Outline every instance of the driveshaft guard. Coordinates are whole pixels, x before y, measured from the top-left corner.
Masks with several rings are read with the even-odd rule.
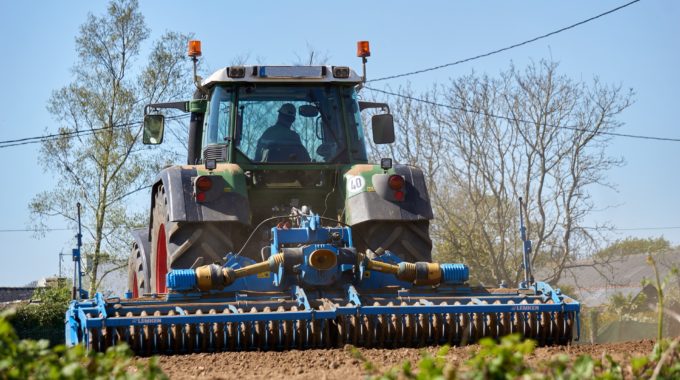
[[[425,180],[422,171],[416,167],[405,165],[397,165],[387,171],[382,170],[378,165],[362,164],[353,166],[344,176],[346,195],[345,205],[348,224],[353,225],[371,220],[396,221],[429,220],[434,219]],[[403,176],[405,183],[405,197],[403,201],[396,201],[387,187],[387,178],[394,174]]]

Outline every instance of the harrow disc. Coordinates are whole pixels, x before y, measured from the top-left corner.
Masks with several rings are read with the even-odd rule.
[[[537,306],[550,304],[535,298],[532,302],[526,300],[520,301],[518,311],[469,312],[476,306],[513,306],[514,302],[502,303],[498,300],[492,301],[441,302],[436,305],[426,306],[413,302],[373,302],[371,306],[357,307],[351,304],[339,305],[319,305],[313,312],[289,303],[277,306],[224,307],[224,304],[202,304],[191,309],[164,306],[151,311],[139,306],[123,306],[105,320],[104,327],[94,327],[86,330],[87,347],[100,352],[120,342],[125,342],[139,355],[246,350],[275,350],[337,347],[347,344],[369,347],[417,347],[442,344],[461,345],[473,343],[484,337],[497,338],[512,333],[519,333],[528,338],[537,339],[540,345],[563,345],[571,342],[575,315],[574,311],[537,311]],[[467,306],[459,312],[440,312],[431,310],[454,310]],[[135,321],[125,328],[124,321]],[[386,312],[375,312],[385,308]]]

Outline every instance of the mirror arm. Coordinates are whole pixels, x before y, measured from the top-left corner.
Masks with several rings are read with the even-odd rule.
[[[379,108],[388,113],[390,113],[390,109],[388,104],[385,103],[375,102],[359,101],[359,107],[360,111],[371,108]]]
[[[183,101],[185,102],[179,102],[159,103],[147,104],[144,108],[144,115],[147,115],[149,108],[158,109],[176,109],[185,112],[189,112],[189,102]]]

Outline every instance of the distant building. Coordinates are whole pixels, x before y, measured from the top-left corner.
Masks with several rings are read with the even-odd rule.
[[[591,260],[579,262],[577,268],[567,270],[558,285],[572,289],[574,294],[569,294],[596,313],[606,311],[613,296],[619,294],[634,300],[644,295],[645,303],[653,307],[657,302],[657,292],[653,284],[644,284],[644,280],[654,281],[655,277],[654,269],[647,261],[647,254],[635,254],[612,259],[605,263],[596,264]],[[620,316],[619,320],[613,321],[599,328],[589,315],[582,315],[581,319],[588,319],[588,325],[595,325],[589,340],[598,343],[648,339],[656,339],[656,323],[649,316],[654,314],[653,309],[649,308],[632,316]],[[654,255],[660,278],[664,279],[674,267],[680,267],[680,250],[671,251]],[[674,297],[667,297],[673,294],[677,295],[680,288],[680,276],[673,276],[665,289],[666,308],[677,312],[680,307]],[[672,318],[666,318],[664,330],[668,336],[680,335],[680,324]]]
[[[612,296],[616,294],[627,296],[631,295],[634,297],[643,292],[649,296],[656,297],[654,289],[642,285],[643,279],[654,280],[654,269],[647,262],[647,254],[635,254],[612,259],[608,263],[594,264],[591,260],[579,262],[580,267],[567,270],[560,281],[559,285],[575,289],[575,296],[584,306],[595,307],[607,304]],[[674,266],[680,267],[680,249],[666,253],[654,255],[661,278],[667,275]],[[677,288],[677,283],[669,285]]]
[[[110,271],[103,279],[98,290],[106,297],[123,297],[127,289],[127,266],[119,269],[113,269],[117,267],[111,263],[104,263],[100,269],[100,273],[105,273]]]
[[[36,287],[0,287],[0,309],[9,304],[24,301],[30,300],[33,295],[35,291]]]
[[[1,309],[10,304],[21,302],[29,301],[32,299],[36,289],[50,286],[54,286],[60,283],[67,283],[68,279],[57,277],[49,277],[34,281],[23,287],[0,287],[0,309]]]

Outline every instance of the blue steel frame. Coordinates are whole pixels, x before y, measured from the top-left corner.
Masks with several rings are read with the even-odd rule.
[[[419,286],[397,280],[393,275],[366,271],[362,264],[358,269],[349,283],[323,287],[309,286],[315,297],[333,299],[335,306],[322,310],[312,307],[304,284],[295,280],[297,275],[284,273],[282,265],[272,277],[254,275],[238,279],[231,285],[220,291],[202,292],[172,292],[159,298],[125,299],[105,299],[98,293],[90,300],[72,302],[66,314],[66,342],[70,345],[90,342],[90,334],[98,334],[102,328],[128,328],[132,326],[184,325],[202,323],[250,323],[272,321],[305,321],[307,328],[314,320],[323,323],[345,316],[364,316],[397,315],[403,319],[410,315],[456,314],[457,318],[466,314],[491,314],[510,313],[512,319],[519,315],[525,322],[531,313],[535,313],[539,323],[544,313],[564,312],[567,319],[573,318],[576,325],[576,341],[580,336],[580,304],[550,287],[547,283],[538,282],[522,287],[515,293],[498,293],[477,291],[464,284],[443,284],[439,287]],[[282,244],[322,245],[331,240],[332,234],[338,233],[345,248],[353,246],[351,228],[320,228],[319,216],[301,216],[301,228],[272,229],[271,254],[277,254]],[[266,306],[275,311],[283,301],[301,307],[299,311],[240,312],[237,306],[242,302],[255,303],[263,310]],[[207,303],[230,309],[231,314],[191,314]],[[249,259],[230,254],[225,265],[235,269],[256,263]],[[398,265],[401,259],[387,252],[376,259]],[[369,305],[372,297],[379,297],[384,305],[377,306]],[[121,315],[132,312],[135,317],[113,316],[114,308]],[[341,273],[357,269],[353,268],[338,268]],[[178,315],[167,315],[173,309]],[[156,310],[166,315],[155,316]],[[538,299],[541,303],[526,303]],[[143,310],[148,316],[139,316]],[[177,304],[185,304],[183,309]],[[408,305],[401,305],[404,300]]]
[[[338,306],[325,310],[314,309],[309,302],[309,297],[301,286],[293,286],[288,295],[284,293],[274,295],[270,294],[265,298],[249,297],[242,294],[223,295],[212,299],[201,298],[201,303],[214,302],[230,309],[233,314],[189,314],[194,307],[179,308],[176,304],[182,301],[188,302],[197,299],[191,296],[181,297],[177,295],[163,299],[124,301],[118,299],[105,301],[99,293],[94,300],[72,303],[67,314],[67,344],[72,345],[82,342],[88,344],[90,334],[97,334],[99,330],[105,327],[111,328],[136,326],[181,325],[204,323],[251,323],[263,321],[322,321],[335,320],[339,317],[361,315],[365,316],[394,315],[403,316],[425,314],[494,314],[500,319],[500,313],[512,313],[511,318],[515,318],[516,313],[522,314],[523,320],[528,320],[528,313],[536,313],[539,324],[543,313],[560,312],[568,313],[565,318],[573,318],[576,325],[576,340],[580,339],[580,304],[576,301],[565,301],[565,297],[545,283],[536,283],[533,294],[477,294],[473,293],[448,297],[449,292],[444,289],[440,292],[429,289],[419,292],[417,288],[400,292],[394,295],[394,306],[371,306],[363,304],[362,298],[369,298],[374,295],[385,297],[385,293],[368,292],[362,295],[351,285],[346,286],[345,300],[337,304],[350,306]],[[240,313],[234,304],[247,298],[251,301],[264,301],[257,305],[263,308],[269,306],[274,311],[281,303],[280,298],[284,296],[304,309],[300,311]],[[137,315],[133,317],[107,317],[114,308]],[[457,301],[461,304],[436,305],[426,298],[437,297],[437,302],[441,302],[444,296],[449,304]],[[529,296],[544,301],[550,299],[554,303],[520,303],[527,300]],[[174,309],[178,315],[152,316],[155,311],[166,312]],[[418,300],[417,304],[400,305],[402,300]],[[324,293],[317,290],[315,294],[325,297]],[[142,317],[138,315],[143,311],[149,315]],[[502,304],[493,304],[498,300]]]

